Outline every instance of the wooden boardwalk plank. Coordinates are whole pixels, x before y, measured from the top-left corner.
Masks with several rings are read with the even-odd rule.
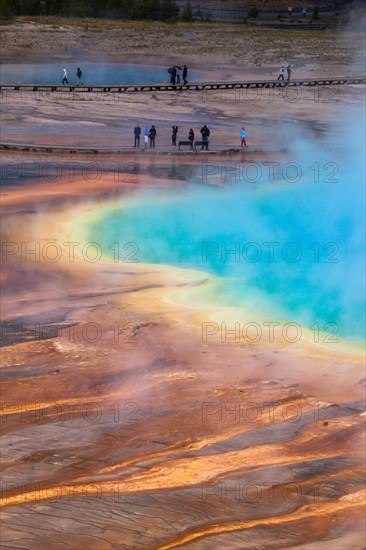
[[[99,84],[75,85],[35,84],[0,83],[0,91],[49,92],[98,93],[131,93],[152,92],[175,91],[196,91],[226,89],[267,88],[278,88],[303,86],[307,87],[318,86],[336,86],[350,84],[366,84],[366,77],[335,77],[333,78],[321,78],[286,81],[271,80],[261,81],[235,82],[211,82],[193,83],[172,85],[167,83],[149,84],[103,85]]]

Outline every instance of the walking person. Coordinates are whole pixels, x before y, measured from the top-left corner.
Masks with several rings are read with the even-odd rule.
[[[172,146],[175,147],[176,147],[176,143],[178,130],[178,126],[172,126]]]
[[[242,127],[240,131],[241,147],[242,149],[244,146],[247,147],[246,140],[246,136],[245,127]]]
[[[281,68],[279,70],[278,76],[277,80],[284,80],[284,68],[282,65]]]
[[[208,141],[208,139],[210,135],[210,131],[208,127],[205,125],[201,128],[200,132],[202,136],[202,140],[203,144],[201,148],[201,150],[205,150],[204,149],[208,150],[209,139]]]
[[[77,69],[76,75],[77,77],[77,85],[81,85],[82,84],[81,81],[82,72],[79,66]]]
[[[188,137],[188,141],[192,142],[191,143],[191,150],[193,150],[193,146],[195,135],[193,130],[192,127],[189,131]]]
[[[290,18],[292,15],[292,7],[290,7],[292,6],[288,7],[288,14]]]
[[[292,70],[291,66],[289,63],[287,67],[286,66],[287,76],[287,81],[290,81]]]
[[[188,83],[187,78],[188,70],[186,64],[185,66],[184,64],[183,69],[182,75],[184,84],[187,84]]]
[[[68,86],[68,77],[67,72],[65,67],[63,70],[63,74],[62,85],[67,84]]]
[[[175,85],[176,83],[176,78],[177,74],[176,67],[174,66],[172,67],[171,78],[171,84]]]
[[[156,126],[152,125],[149,132],[150,146],[150,148],[155,148],[155,140],[157,132],[155,127]]]
[[[306,17],[307,9],[308,8],[303,8],[302,13],[302,17],[305,18]]]
[[[149,139],[149,130],[147,125],[145,125],[144,130],[144,146],[146,149]]]
[[[141,128],[139,124],[137,124],[134,129],[134,148],[138,147],[139,149],[140,145]]]

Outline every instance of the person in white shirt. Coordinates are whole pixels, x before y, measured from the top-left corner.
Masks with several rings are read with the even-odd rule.
[[[68,77],[66,69],[64,67],[63,71],[63,75],[62,84],[65,85],[63,84],[68,84]]]
[[[284,68],[282,65],[281,68],[280,68],[277,80],[284,80]]]

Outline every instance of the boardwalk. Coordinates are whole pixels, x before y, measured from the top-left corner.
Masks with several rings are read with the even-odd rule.
[[[115,148],[94,146],[85,146],[79,147],[77,146],[28,144],[20,143],[6,143],[2,142],[0,145],[0,151],[11,151],[30,152],[79,155],[85,154],[90,155],[95,155],[99,154],[104,155],[124,154],[129,156],[132,155],[177,155],[181,156],[194,154],[195,155],[201,154],[206,155],[242,153],[271,153],[286,152],[286,147],[252,147],[245,149],[235,146],[216,146],[212,149],[203,151],[199,148],[196,150],[186,149],[188,150],[180,150],[167,147],[159,147],[155,149],[145,148],[136,149],[131,146],[120,146]]]
[[[96,84],[73,85],[51,84],[32,84],[0,83],[0,92],[16,91],[29,92],[64,92],[87,93],[129,93],[152,92],[187,91],[231,90],[239,89],[262,88],[273,88],[296,87],[335,86],[351,84],[366,84],[366,77],[362,77],[317,78],[287,81],[268,80],[262,81],[232,82],[209,82],[181,84],[173,85],[169,83],[143,84],[124,84],[118,85]]]

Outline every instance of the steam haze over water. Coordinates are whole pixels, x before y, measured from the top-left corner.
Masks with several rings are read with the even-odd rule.
[[[349,338],[359,339],[364,337],[365,319],[365,268],[364,264],[365,232],[365,205],[364,184],[365,178],[363,112],[351,112],[353,124],[336,124],[330,141],[316,143],[294,138],[295,148],[303,153],[290,156],[288,161],[297,163],[302,169],[303,177],[295,183],[275,178],[274,182],[255,187],[244,181],[235,182],[235,175],[222,187],[190,185],[167,196],[166,190],[145,191],[134,195],[133,205],[127,202],[112,209],[107,209],[89,225],[89,238],[101,244],[106,254],[113,254],[107,249],[115,242],[124,243],[133,242],[139,245],[138,258],[140,262],[163,264],[206,271],[220,277],[222,283],[212,297],[213,302],[224,305],[249,308],[273,320],[280,319],[308,326],[318,322],[320,327],[335,322],[339,335]],[[319,182],[309,167],[319,162]],[[236,249],[236,254],[224,253]]]

